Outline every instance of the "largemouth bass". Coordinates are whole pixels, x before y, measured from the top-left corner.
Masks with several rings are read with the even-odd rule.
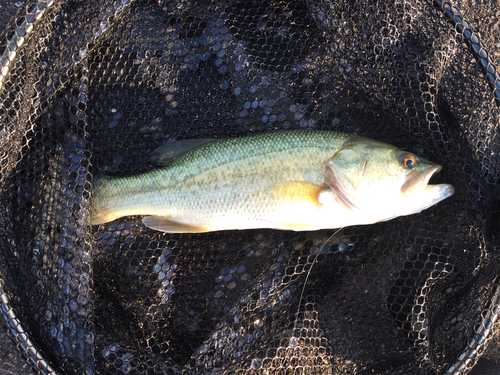
[[[145,225],[159,231],[175,233],[196,233],[223,230],[270,228],[282,230],[306,231],[374,223],[420,212],[454,194],[454,187],[447,184],[429,185],[430,177],[440,170],[441,166],[387,144],[356,135],[330,131],[310,130],[285,130],[231,139],[182,141],[162,148],[158,154],[179,156],[172,161],[167,157],[163,168],[138,175],[120,178],[108,177],[95,177],[90,218],[91,225],[103,224],[128,215],[149,215],[142,220]]]

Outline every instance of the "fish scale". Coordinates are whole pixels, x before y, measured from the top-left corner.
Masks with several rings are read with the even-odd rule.
[[[231,229],[271,228],[289,230],[313,230],[374,222],[406,214],[390,212],[388,217],[379,217],[374,207],[358,208],[354,202],[365,202],[364,198],[356,195],[368,193],[348,192],[353,179],[360,178],[375,187],[394,178],[399,185],[412,172],[403,166],[396,156],[403,152],[394,146],[352,134],[314,130],[277,131],[244,137],[216,140],[189,150],[189,141],[183,141],[187,146],[183,154],[165,167],[139,175],[119,178],[104,177],[96,178],[92,197],[91,224],[100,224],[131,215],[151,215],[143,220],[144,224],[154,229],[170,232],[202,232]],[[420,161],[421,174],[436,165],[426,161]],[[372,167],[370,176],[364,176],[367,163]],[[387,190],[381,192],[392,198],[394,192]],[[168,145],[162,151],[168,153]]]

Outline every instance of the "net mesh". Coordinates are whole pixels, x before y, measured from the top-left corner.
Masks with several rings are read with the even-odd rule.
[[[0,107],[0,200],[1,308],[5,324],[39,372],[77,374],[337,374],[460,374],[469,372],[492,335],[499,309],[500,149],[499,121],[500,83],[495,67],[498,27],[492,18],[499,2],[383,1],[278,0],[274,1],[102,0],[31,2],[24,17],[8,27],[2,39]],[[145,228],[137,216],[94,227],[88,224],[94,175],[127,176],[159,168],[150,158],[152,151],[172,139],[226,138],[273,130],[300,128],[323,129],[355,133],[382,140],[444,165],[434,181],[454,184],[457,194],[423,213],[373,225],[302,233],[267,230],[229,231],[200,234],[167,234]]]

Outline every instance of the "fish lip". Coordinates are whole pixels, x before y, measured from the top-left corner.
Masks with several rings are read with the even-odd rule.
[[[432,166],[420,172],[414,171],[410,172],[407,177],[406,181],[401,188],[401,192],[406,195],[414,191],[419,188],[426,190],[432,189],[440,185],[429,185],[429,182],[432,176],[437,173],[442,169],[442,165],[432,165]]]

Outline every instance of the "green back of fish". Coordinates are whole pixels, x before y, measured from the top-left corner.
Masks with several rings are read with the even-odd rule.
[[[338,149],[347,140],[357,136],[350,134],[312,130],[292,130],[288,131],[277,131],[246,137],[224,139],[195,149],[175,160],[169,168],[176,178],[177,183],[208,172],[222,171],[234,175],[242,174],[247,175],[266,175],[267,179],[280,178],[266,173],[271,170],[280,174],[292,173],[319,162],[323,154],[331,154],[333,150]]]

